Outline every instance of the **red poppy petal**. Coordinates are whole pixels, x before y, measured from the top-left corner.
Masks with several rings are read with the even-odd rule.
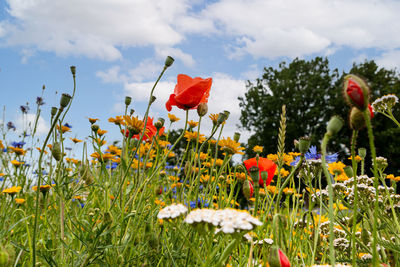
[[[177,83],[174,90],[174,93],[177,95],[184,91],[187,88],[192,86],[195,81],[190,76],[183,74],[178,74],[177,79]]]

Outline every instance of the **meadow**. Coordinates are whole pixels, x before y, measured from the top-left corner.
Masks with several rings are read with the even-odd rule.
[[[243,152],[245,144],[240,144],[240,133],[225,138],[223,130],[225,122],[229,119],[229,111],[222,111],[218,114],[208,114],[207,100],[212,91],[212,78],[194,78],[180,74],[175,88],[166,104],[168,118],[150,118],[148,114],[155,99],[153,95],[162,76],[173,64],[173,59],[168,57],[153,88],[149,88],[149,101],[144,117],[138,117],[130,107],[132,99],[128,96],[125,100],[125,113],[108,119],[121,133],[120,140],[109,140],[95,117],[87,119],[91,131],[90,142],[71,137],[73,130],[65,120],[76,92],[76,68],[71,66],[73,95],[62,94],[59,107],[47,108],[40,96],[37,100],[37,121],[40,114],[48,114],[52,125],[45,138],[36,139],[36,123],[25,129],[19,140],[11,140],[7,137],[16,129],[12,122],[2,124],[0,144],[0,226],[0,266],[272,266],[400,266],[400,260],[400,197],[396,187],[400,177],[386,172],[387,160],[376,153],[371,117],[383,115],[400,127],[392,112],[399,99],[394,95],[387,95],[371,101],[367,82],[354,75],[346,75],[343,87],[343,97],[349,104],[349,122],[335,115],[327,124],[326,132],[319,144],[311,144],[308,136],[299,137],[292,147],[285,147],[286,107],[281,108],[278,142],[275,153],[268,153],[260,146],[252,147],[257,156],[249,159]],[[338,160],[338,154],[329,150],[329,143],[343,127],[351,127],[353,134],[350,144],[351,164],[347,165]],[[185,125],[181,135],[172,140],[169,134],[178,120],[185,120]],[[367,131],[370,145],[366,148],[357,147],[358,131]],[[71,158],[69,148],[82,141],[83,147],[80,158]],[[210,132],[200,132],[203,120],[212,120],[213,126]],[[186,110],[186,118],[177,118],[173,113],[173,108]],[[241,154],[245,160],[239,163],[231,160],[235,154]],[[198,121],[187,120],[189,112],[197,113]],[[178,144],[184,144],[184,153],[175,153]],[[371,168],[365,168],[366,160],[372,160]]]

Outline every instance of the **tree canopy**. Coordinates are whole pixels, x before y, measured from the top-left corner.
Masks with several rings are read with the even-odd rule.
[[[248,140],[247,155],[253,156],[252,148],[256,145],[264,146],[264,150],[267,154],[276,152],[281,106],[286,105],[287,120],[286,137],[286,151],[292,151],[294,147],[293,141],[302,136],[310,136],[312,144],[319,146],[321,140],[326,129],[326,125],[331,116],[339,115],[347,121],[350,108],[342,97],[342,88],[343,78],[347,73],[341,73],[336,69],[331,70],[327,58],[317,57],[309,61],[296,58],[288,64],[284,62],[280,63],[278,68],[265,68],[262,77],[256,80],[247,82],[247,91],[243,97],[239,97],[241,109],[240,126],[254,133]],[[369,84],[371,88],[370,102],[386,94],[391,93],[400,96],[400,77],[397,71],[381,68],[373,61],[366,61],[358,64],[354,63],[349,73],[356,74],[364,78]],[[383,156],[387,158],[390,165],[388,171],[397,172],[400,168],[400,162],[395,160],[400,158],[400,130],[392,121],[381,115],[376,115],[372,120],[378,156]],[[341,160],[346,161],[349,154],[351,131],[350,127],[344,127],[338,136],[332,140],[329,146],[330,151],[339,153]],[[369,147],[366,131],[362,130],[359,135],[357,147]],[[399,116],[399,104],[394,109],[395,116]]]

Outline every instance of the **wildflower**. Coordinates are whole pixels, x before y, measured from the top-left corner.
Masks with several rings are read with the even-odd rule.
[[[317,153],[317,149],[316,146],[311,146],[307,153],[305,153],[305,157],[306,161],[313,162],[320,162],[321,158],[321,154],[319,153]],[[326,155],[326,162],[329,163],[336,162],[337,160],[338,155],[337,153],[333,153],[335,154]],[[291,163],[291,166],[296,166],[300,159],[299,155],[298,157],[294,158],[296,159]]]
[[[98,138],[94,138],[93,141],[97,143],[96,144],[99,146],[102,146],[106,144],[108,142],[106,141]]]
[[[161,210],[160,211],[157,216],[158,219],[173,219],[178,217],[182,215],[188,211],[187,207],[181,204],[173,204],[166,207]]]
[[[115,146],[114,145],[110,145],[106,150],[106,152],[108,152],[115,155],[121,155],[122,150]]]
[[[264,182],[261,176],[261,172],[265,172],[264,171],[268,173],[268,177],[266,181],[265,182],[267,186],[271,183],[273,177],[277,166],[276,165],[273,161],[269,160],[270,159],[260,157],[257,162],[257,158],[252,158],[245,161],[244,162],[245,165],[248,172],[251,167],[258,167],[259,169],[259,184],[262,188],[264,186]]]
[[[270,254],[268,259],[268,263],[270,267],[289,267],[291,266],[289,261],[287,257],[282,251],[281,249],[276,246],[273,246],[270,251]]]
[[[9,147],[9,149],[17,155],[25,155],[26,151],[26,150],[23,149],[18,147]]]
[[[20,109],[23,114],[27,114],[29,111],[29,106],[27,105],[22,105],[21,104]]]
[[[218,123],[219,114],[210,114],[209,117],[211,120],[214,126],[216,126]],[[224,120],[222,124],[225,124],[225,122]]]
[[[81,142],[83,141],[76,138],[70,138],[75,144]]]
[[[375,100],[372,104],[373,110],[376,112],[384,113],[388,111],[390,112],[395,105],[397,102],[398,104],[398,98],[396,95],[392,94],[389,94]]]
[[[15,198],[15,200],[16,204],[21,205],[25,203],[25,199],[19,198]]]
[[[12,196],[16,194],[17,193],[19,193],[22,188],[21,186],[13,186],[10,188],[5,189],[1,192],[8,194]]]
[[[88,118],[89,122],[92,124],[96,123],[96,121],[100,120],[98,119],[92,118]]]
[[[60,127],[60,125],[57,125],[57,129],[63,133],[68,132],[70,132],[70,127],[63,125]]]
[[[41,106],[45,104],[45,102],[44,102],[42,97],[37,97],[36,102],[37,105],[40,106]]]
[[[355,161],[358,162],[359,162],[363,159],[358,155],[355,156]],[[352,160],[352,156],[351,156],[347,159]]]
[[[18,167],[24,164],[25,163],[17,160],[12,160],[11,163],[13,165],[16,167]]]
[[[264,147],[260,146],[257,145],[253,147],[253,151],[258,154],[261,154],[263,152],[263,148]]]
[[[113,118],[112,117],[108,119],[108,121],[115,124],[116,125],[125,125],[125,124],[124,120],[122,116],[115,116],[117,117]]]
[[[238,154],[242,155],[245,153],[241,151],[245,149],[239,145],[241,144],[237,142],[236,142],[229,137],[226,140],[225,138],[219,141],[218,145],[221,146],[221,150],[222,150],[229,155]]]
[[[247,175],[247,173],[241,172],[239,173],[235,173],[236,178],[241,181],[250,180],[252,180],[250,176]]]
[[[168,117],[171,123],[176,122],[180,120],[180,118],[177,118],[174,114],[168,113]]]
[[[184,110],[196,108],[201,103],[207,103],[210,89],[211,89],[212,79],[210,78],[204,79],[197,77],[193,79],[188,76],[180,73],[177,77],[177,83],[174,90],[174,94],[171,94],[166,104],[167,111],[170,111],[174,105],[181,109],[185,109]]]
[[[15,141],[11,143],[11,147],[12,146],[15,148],[23,148],[23,147],[26,143],[22,141],[18,142],[15,142]]]
[[[132,135],[132,136],[138,134],[142,131],[144,127],[144,123],[143,121],[138,119],[138,117],[129,116],[127,115],[123,115],[124,121],[127,126],[129,131],[127,134]]]
[[[14,124],[12,123],[14,122],[9,121],[7,124],[7,129],[10,130],[12,129],[14,132],[16,129],[16,128]]]
[[[328,164],[328,168],[329,172],[333,175],[342,175],[340,174],[344,173],[344,169],[343,169],[346,165],[339,161],[340,162],[335,162]]]
[[[184,135],[184,136],[187,140],[188,142],[192,141],[196,141],[198,137],[199,140],[199,143],[203,143],[205,140],[206,139],[204,135],[203,134],[199,134],[199,136],[198,136],[198,132],[192,132],[186,131]]]
[[[283,191],[284,194],[290,195],[296,193],[296,190],[293,188],[284,188]]]
[[[51,185],[41,185],[39,188],[40,192],[43,192],[41,193],[45,194],[51,189]],[[35,191],[37,191],[37,186],[34,186],[31,188]]]
[[[198,126],[197,125],[200,123],[198,122],[196,122],[191,120],[187,122],[189,123],[188,124],[190,128],[194,128]]]
[[[151,140],[157,133],[158,132],[160,136],[164,133],[164,127],[160,128],[160,130],[158,130],[157,129],[153,124],[153,118],[148,117],[145,129],[145,134],[143,137],[143,139],[144,141]],[[138,133],[137,135],[133,135],[133,138],[139,139],[140,137],[140,135]]]

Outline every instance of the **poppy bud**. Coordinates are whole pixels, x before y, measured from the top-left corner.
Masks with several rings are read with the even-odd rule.
[[[155,102],[156,98],[155,96],[151,96],[150,103],[151,104]]]
[[[91,128],[93,132],[97,132],[99,129],[99,125],[95,124],[94,123],[91,127]]]
[[[222,124],[226,119],[225,113],[222,112],[218,114],[217,124]]]
[[[130,109],[130,116],[132,116],[134,114],[135,110],[134,109]]]
[[[301,137],[299,141],[299,145],[298,145],[300,153],[305,154],[308,150],[310,146],[310,143],[311,141],[309,137]]]
[[[268,178],[268,172],[267,171],[263,171],[261,172],[261,176],[263,183],[262,181],[263,185],[261,186],[264,186],[264,182],[266,182]]]
[[[253,191],[254,192],[253,186],[249,180],[247,178],[243,183],[243,185],[242,190],[243,194],[248,201],[253,195]]]
[[[365,159],[367,152],[366,148],[359,148],[358,151],[358,155],[363,159]]]
[[[366,126],[363,113],[362,111],[355,107],[354,106],[351,110],[349,119],[350,127],[354,130],[360,130],[364,128]]]
[[[62,109],[68,106],[68,104],[69,104],[72,97],[68,94],[64,93],[65,94],[62,94],[60,102],[61,109]]]
[[[289,267],[291,266],[289,261],[287,257],[277,246],[273,246],[270,250],[270,254],[268,260],[270,267]]]
[[[207,114],[208,110],[208,104],[206,103],[200,103],[197,108],[197,112],[200,117],[201,117]]]
[[[234,135],[234,141],[237,142],[239,141],[241,134],[239,132],[235,132]]]
[[[154,123],[154,126],[157,127],[155,128],[159,130],[164,126],[165,120],[163,118],[159,118],[157,122]]]
[[[353,177],[353,168],[350,166],[345,166],[343,169],[347,177],[349,177],[349,178]]]
[[[223,111],[225,115],[225,120],[227,120],[229,118],[230,112],[226,110]]]
[[[163,191],[163,190],[162,186],[158,186],[158,188],[157,186],[155,192],[157,195],[161,195]]]
[[[167,56],[166,60],[165,61],[165,67],[170,67],[174,62],[174,58],[170,57],[172,56]]]
[[[125,99],[125,105],[128,106],[132,103],[131,102],[132,98],[130,96],[126,96]]]
[[[57,142],[55,143],[54,143],[51,150],[52,156],[53,156],[55,160],[60,161],[62,156],[61,148],[59,143]]]
[[[259,180],[259,168],[257,166],[253,166],[248,169],[248,170],[251,177],[253,181],[255,181]]]
[[[344,94],[345,98],[350,104],[355,106],[361,110],[363,111],[367,108],[369,99],[369,88],[367,84],[364,80],[357,76],[352,74],[350,74],[344,77]]]
[[[361,231],[361,238],[362,242],[366,245],[370,242],[370,234],[364,227]]]
[[[344,122],[342,118],[338,116],[333,116],[328,123],[327,128],[327,132],[331,134],[332,135],[336,134],[340,131],[343,126]]]
[[[56,115],[58,109],[56,108],[58,107],[52,107],[51,110],[51,115],[54,116]]]
[[[73,76],[75,76],[76,72],[76,66],[70,66],[70,69]]]

